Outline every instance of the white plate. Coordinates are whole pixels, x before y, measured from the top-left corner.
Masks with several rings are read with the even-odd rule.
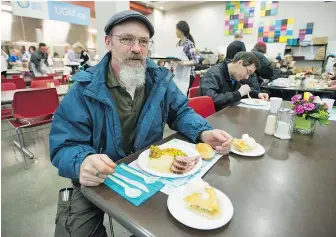
[[[246,98],[247,99],[242,99],[241,102],[248,105],[259,106],[264,106],[268,104],[268,102],[260,99],[253,99],[255,98],[250,99]]]
[[[222,192],[216,189],[215,189],[217,197],[219,201],[221,213],[219,217],[215,219],[209,219],[200,215],[199,215],[188,209],[185,204],[183,198],[188,195],[187,191],[183,186],[177,189],[169,195],[167,202],[168,209],[174,218],[183,224],[192,228],[204,230],[209,230],[218,228],[223,226],[228,223],[231,219],[234,211],[233,206],[229,198]]]
[[[155,170],[148,166],[148,164],[150,149],[147,149],[140,154],[138,158],[138,164],[142,170],[143,169],[146,172],[153,175],[162,177],[171,178],[179,178],[189,176],[197,172],[202,166],[202,159],[199,160],[199,161],[193,169],[188,172],[183,174],[165,173],[160,172]],[[172,148],[179,149],[187,154],[188,157],[195,157],[200,155],[197,151],[179,144],[169,145],[171,144],[164,144],[159,146],[161,149],[168,148]]]
[[[232,146],[231,148],[231,152],[232,152],[239,155],[244,156],[252,156],[250,157],[260,156],[264,154],[265,152],[265,151],[264,147],[257,143],[257,147],[251,151],[249,152],[245,152],[243,153],[237,150]]]

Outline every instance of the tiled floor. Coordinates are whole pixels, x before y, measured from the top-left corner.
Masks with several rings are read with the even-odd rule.
[[[13,146],[12,141],[15,135],[12,129],[8,126],[7,122],[2,121],[1,134],[1,202],[1,236],[8,237],[54,237],[55,217],[57,205],[58,192],[61,188],[70,187],[70,180],[58,176],[57,169],[50,163],[48,138],[50,129],[50,125],[46,125],[40,131],[31,130],[24,136],[26,147],[36,156],[29,165],[30,167],[27,171],[23,167],[21,154],[17,148]],[[132,235],[117,223],[114,223],[114,231],[116,237],[126,237]],[[165,128],[165,136],[169,135],[173,132],[169,128]],[[105,215],[105,225],[109,231],[108,222],[108,217]]]

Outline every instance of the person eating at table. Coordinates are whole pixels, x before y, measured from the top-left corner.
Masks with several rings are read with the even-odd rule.
[[[256,70],[255,74],[257,75],[259,83],[260,82],[262,82],[262,79],[272,79],[273,77],[273,69],[271,65],[271,63],[264,55],[267,51],[267,45],[263,41],[259,41],[254,47],[251,51],[251,52],[255,54],[255,55],[258,59],[260,63],[260,68]]]
[[[158,66],[146,55],[153,42],[154,29],[148,18],[136,11],[127,10],[117,13],[110,18],[105,27],[105,42],[108,52],[100,62],[86,71],[81,71],[75,74],[72,78],[75,82],[60,104],[54,116],[50,134],[50,155],[52,164],[58,168],[59,175],[70,179],[73,184],[73,191],[68,208],[57,214],[66,218],[65,224],[57,220],[55,236],[62,236],[66,233],[74,237],[79,236],[107,236],[105,228],[103,224],[104,212],[88,200],[81,192],[80,185],[89,186],[96,186],[102,184],[107,175],[112,174],[116,166],[115,162],[162,139],[164,128],[166,123],[173,129],[182,134],[193,142],[202,141],[209,144],[220,153],[225,154],[229,153],[232,140],[231,136],[225,131],[213,129],[209,123],[188,106],[188,100],[178,88],[173,80],[173,74],[166,68]]]
[[[267,93],[261,93],[260,91],[253,89],[252,90],[248,84],[241,85],[241,81],[249,79],[250,76],[253,75],[256,70],[260,68],[260,62],[254,54],[250,52],[238,52],[234,57],[231,63],[228,63],[225,61],[210,68],[206,73],[201,80],[200,85],[200,94],[203,96],[208,96],[212,98],[214,102],[217,111],[222,109],[239,101],[243,97],[249,95],[254,98],[258,98],[264,100],[268,100],[269,97]]]
[[[17,64],[20,60],[19,54],[19,50],[17,49],[13,49],[12,53],[9,57],[8,62],[10,66],[13,66]]]

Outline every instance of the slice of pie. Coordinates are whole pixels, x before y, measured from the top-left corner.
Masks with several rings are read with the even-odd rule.
[[[204,216],[208,218],[213,218],[217,217],[220,213],[220,208],[215,189],[211,187],[209,187],[205,189],[203,193],[199,192],[195,193],[193,193],[183,198],[188,208],[194,212],[200,215]]]

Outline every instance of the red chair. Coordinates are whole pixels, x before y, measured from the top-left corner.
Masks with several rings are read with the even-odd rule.
[[[14,79],[18,79],[22,78],[21,75],[12,75],[12,77],[10,78]]]
[[[191,87],[199,87],[200,85],[200,79],[201,79],[200,75],[195,75],[195,79]]]
[[[4,82],[6,83],[1,83],[1,91],[15,90],[17,89],[15,84],[11,82]]]
[[[1,120],[5,120],[13,118],[12,115],[12,107],[6,107],[8,108],[1,109]],[[1,83],[1,91],[16,90],[16,85],[14,83],[10,83],[10,82],[8,83]]]
[[[68,82],[70,75],[62,75],[61,84],[62,85],[64,85]]]
[[[189,89],[188,98],[192,98],[200,96],[199,95],[200,88],[199,86],[197,87],[193,87]]]
[[[19,78],[17,79],[6,79],[1,81],[1,83],[9,83],[7,82],[14,83],[16,85],[16,89],[24,89],[26,88],[26,84],[23,78]]]
[[[52,79],[48,80],[39,80],[31,81],[31,88],[48,88],[48,83],[54,83],[55,86],[59,86],[60,84],[59,80],[55,79]]]
[[[51,73],[46,75],[49,77],[54,77],[60,75],[57,73]]]
[[[5,76],[1,74],[1,79],[6,79],[6,77]]]
[[[27,163],[26,156],[24,150],[24,142],[22,132],[22,128],[28,128],[37,127],[42,125],[47,124],[52,122],[53,116],[59,104],[59,101],[57,91],[55,88],[48,88],[48,89],[21,91],[17,92],[14,94],[12,106],[13,106],[13,116],[16,120],[9,120],[10,125],[14,128],[18,137],[20,145],[20,149],[24,158],[24,166],[27,170]]]
[[[53,76],[40,76],[38,77],[32,77],[32,81],[35,80],[52,80],[53,78]]]
[[[208,96],[201,96],[199,97],[191,98],[189,101],[189,106],[193,108],[195,112],[205,118],[215,113],[216,112],[213,100]]]

